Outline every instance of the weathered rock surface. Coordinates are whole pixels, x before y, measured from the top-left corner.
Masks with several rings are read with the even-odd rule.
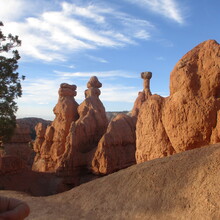
[[[38,124],[36,127],[36,133],[37,137],[34,145],[34,149],[37,153],[32,169],[36,171],[50,171],[54,172],[56,169],[59,161],[65,150],[65,146],[66,138],[69,132],[70,126],[72,122],[78,119],[78,114],[77,109],[78,105],[74,98],[76,95],[76,86],[64,83],[60,85],[59,94],[58,104],[54,107],[53,111],[56,116],[54,120],[51,125],[46,128],[42,123]]]
[[[127,168],[118,172],[82,185],[64,193],[52,196],[44,197],[32,197],[27,195],[14,192],[4,191],[0,191],[0,195],[12,197],[25,201],[29,204],[31,211],[28,219],[77,219],[138,219],[142,220],[149,219],[211,219],[220,219],[220,206],[219,202],[220,198],[220,175],[219,171],[220,167],[220,146],[218,145],[192,150],[171,156],[150,161]]]
[[[165,130],[162,120],[162,111],[165,100],[164,98],[158,95],[153,95],[147,99],[140,110],[140,111],[137,123],[137,137],[136,142],[137,146],[136,153],[136,160],[138,163],[153,159],[171,155],[175,152],[170,142]]]
[[[131,112],[131,115],[137,117],[139,113],[139,111],[142,105],[152,94],[150,90],[150,80],[152,77],[152,72],[143,72],[141,73],[141,77],[143,80],[143,88],[144,88],[142,92],[139,92],[137,99],[135,101],[133,108]]]
[[[138,163],[151,159],[165,156],[195,148],[201,147],[210,143],[215,143],[219,141],[219,130],[220,90],[220,46],[215,40],[209,40],[200,44],[190,51],[177,63],[172,72],[170,78],[170,96],[166,98],[155,96],[149,96],[148,100],[143,103],[140,111],[137,123],[137,145],[136,158]]]
[[[110,123],[105,134],[102,137],[98,144],[96,151],[92,160],[91,168],[94,173],[99,174],[108,174],[132,165],[136,163],[135,156],[135,152],[136,148],[135,145],[136,139],[135,130],[136,118],[123,114],[118,114]]]
[[[92,160],[91,169],[93,173],[98,174],[108,174],[127,167],[132,165],[136,163],[135,157],[136,145],[136,133],[135,135],[137,116],[138,118],[139,111],[143,103],[152,95],[150,89],[150,80],[152,76],[152,72],[142,72],[141,75],[143,82],[144,88],[142,92],[140,92],[134,104],[131,114],[127,115],[123,114],[120,114],[110,121],[107,131],[103,136],[99,143]]]
[[[92,157],[94,151],[97,147],[99,141],[106,130],[108,125],[108,120],[106,116],[105,108],[99,98],[99,96],[101,93],[99,89],[102,85],[99,81],[97,77],[93,76],[89,81],[87,85],[88,88],[85,92],[85,100],[78,106],[79,119],[71,124],[70,130],[65,146],[65,151],[62,157],[59,170],[60,175],[65,176],[74,176],[76,182],[77,180],[77,176],[84,175],[83,170],[87,170],[90,165]]]
[[[85,100],[79,106],[72,97],[76,95],[76,86],[71,86],[67,84],[61,84],[58,103],[54,109],[56,117],[52,124],[46,128],[43,124],[38,124],[36,127],[37,138],[34,145],[34,148],[37,153],[33,166],[33,170],[45,172],[54,172],[65,179],[66,183],[74,185],[78,185],[80,182],[89,181],[86,179],[93,179],[94,177],[88,169],[91,163],[92,156],[102,136],[105,132],[108,124],[108,120],[106,116],[105,108],[99,98],[101,93],[99,89],[102,85],[99,81],[97,77],[93,76],[87,84],[88,89],[85,92]]]

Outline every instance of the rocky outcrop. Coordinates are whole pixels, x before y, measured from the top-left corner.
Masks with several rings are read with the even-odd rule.
[[[143,72],[141,73],[141,77],[143,80],[143,89],[144,87],[143,91],[138,93],[138,96],[136,100],[135,101],[133,108],[131,112],[131,115],[137,117],[139,113],[139,111],[142,105],[152,94],[150,90],[150,80],[152,77],[152,72]]]
[[[32,169],[38,171],[55,171],[57,165],[65,150],[65,146],[66,138],[69,132],[70,126],[72,122],[78,119],[78,114],[77,109],[78,105],[74,98],[76,95],[76,86],[64,83],[60,85],[59,93],[59,97],[57,105],[55,106],[53,110],[56,117],[55,118],[51,125],[50,124],[47,128],[41,123],[36,126],[36,133],[37,137],[34,145],[34,149],[37,153]]]
[[[220,137],[219,129],[220,91],[220,46],[215,40],[210,40],[200,44],[189,52],[177,63],[172,72],[170,78],[170,96],[165,98],[155,95],[149,96],[148,100],[143,103],[141,107],[137,123],[137,144],[136,159],[138,163],[151,159],[165,156],[195,148],[201,147],[210,143],[215,143],[219,141]]]
[[[142,72],[141,77],[143,80],[144,88],[141,93],[140,91],[130,115],[120,114],[110,121],[107,131],[103,136],[100,141],[93,157],[91,165],[91,169],[93,173],[98,174],[108,174],[127,167],[132,165],[136,163],[135,157],[136,145],[136,136],[135,132],[136,128],[136,123],[140,108],[144,101],[148,99],[151,95],[150,86],[150,80],[152,76],[152,72]]]
[[[173,149],[168,137],[162,121],[162,111],[165,100],[164,98],[158,95],[152,95],[143,105],[140,111],[137,123],[136,133],[137,137],[136,142],[136,159],[137,163],[143,162],[149,160],[166,156],[171,155],[175,152]]]
[[[136,151],[135,142],[136,141],[135,128],[136,118],[123,114],[118,114],[110,123],[105,134],[102,137],[98,144],[96,151],[92,160],[91,168],[94,173],[99,174],[108,174],[127,167],[136,163],[135,156],[135,149]]]
[[[74,181],[77,181],[78,177],[85,174],[84,170],[87,170],[91,162],[94,150],[96,149],[99,141],[106,130],[108,125],[108,120],[106,116],[105,108],[99,98],[99,96],[101,93],[99,88],[102,86],[97,77],[93,76],[87,84],[87,88],[88,88],[85,92],[85,100],[78,106],[79,119],[71,124],[70,132],[69,132],[65,146],[65,151],[62,157],[61,162],[59,165],[59,174],[63,176],[74,176]]]
[[[96,148],[100,139],[105,132],[108,124],[108,120],[106,116],[105,108],[99,98],[101,93],[99,88],[102,86],[97,77],[93,76],[87,84],[87,89],[85,92],[85,99],[79,106],[72,97],[76,95],[76,86],[71,86],[67,84],[61,84],[58,103],[55,107],[54,110],[56,117],[52,124],[46,128],[42,124],[38,124],[36,127],[37,138],[34,145],[34,148],[37,153],[33,167],[33,171],[54,172],[58,175],[64,177],[67,183],[76,185],[87,175],[88,171],[94,151]]]

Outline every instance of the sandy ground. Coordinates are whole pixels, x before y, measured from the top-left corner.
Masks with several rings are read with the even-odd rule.
[[[56,195],[45,197],[33,197],[23,193],[8,191],[0,191],[0,195],[18,198],[27,202],[31,209],[31,215],[26,219],[46,219],[44,220],[53,219],[71,219],[75,220],[84,219],[92,220],[101,219],[127,219],[170,219],[168,220],[176,219],[180,220],[185,219],[201,220],[206,219],[220,219],[220,150],[220,144],[215,145],[178,154],[173,156],[146,162],[120,171],[110,175],[79,186],[69,191]]]

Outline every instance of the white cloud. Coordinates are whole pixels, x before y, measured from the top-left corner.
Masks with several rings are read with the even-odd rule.
[[[130,73],[126,71],[120,70],[107,71],[93,72],[70,72],[56,71],[57,70],[53,71],[60,77],[74,78],[79,77],[89,77],[96,76],[101,78],[112,77],[132,78],[139,78],[139,76],[135,75],[133,75]]]
[[[49,79],[45,79],[41,78],[43,79],[27,79],[22,83],[22,87],[23,93],[22,97],[18,99],[18,103],[27,104],[33,103],[42,105],[42,103],[47,104],[53,103],[57,100],[58,96],[58,93],[59,85],[63,82],[58,79],[59,78],[51,80]]]
[[[86,55],[89,59],[97,62],[104,63],[108,63],[108,61],[103,58],[89,55]]]
[[[85,7],[80,7],[76,5],[68,3],[69,2],[64,2],[63,1],[62,6],[64,13],[68,14],[69,15],[73,14],[76,15],[87,18],[92,19],[96,22],[99,23],[104,23],[105,21],[105,17],[100,15],[96,13],[98,8],[93,5],[89,5]]]
[[[135,33],[135,37],[141,39],[145,40],[143,39],[149,39],[150,37],[149,33],[144,30],[140,30],[139,32]]]
[[[3,23],[8,21],[12,19],[17,19],[21,17],[24,13],[26,9],[26,6],[24,1],[22,0],[0,0],[0,10],[1,20]]]
[[[124,0],[135,4],[136,4],[139,6],[146,8],[149,10],[173,20],[178,23],[181,24],[185,23],[184,22],[184,18],[182,14],[182,11],[180,7],[177,3],[176,0]]]
[[[116,86],[110,85],[106,85],[105,83],[105,87],[101,89],[101,100],[104,101],[118,102],[125,103],[134,103],[134,100],[137,98],[138,94],[138,88],[129,86],[119,85],[114,85]]]
[[[101,5],[89,4],[85,4],[82,6],[64,1],[57,5],[50,1],[49,2],[41,1],[41,5],[39,1],[34,2],[35,7],[31,5],[30,1],[24,0],[17,1],[13,0],[7,0],[8,3],[2,4],[2,0],[0,0],[0,6],[2,6],[0,10],[8,12],[11,6],[11,5],[15,4],[16,13],[10,12],[7,16],[7,21],[5,25],[6,32],[18,35],[22,40],[22,45],[19,50],[22,58],[27,59],[33,58],[43,60],[48,62],[56,60],[62,61],[66,61],[71,53],[75,53],[81,51],[95,49],[102,47],[107,47],[114,48],[123,47],[129,44],[137,44],[137,40],[141,39],[148,40],[150,36],[149,30],[154,27],[151,23],[145,20],[139,19],[125,13],[123,13],[114,8]],[[28,16],[24,17],[24,12],[25,7],[28,12]],[[14,14],[23,18],[17,20]]]

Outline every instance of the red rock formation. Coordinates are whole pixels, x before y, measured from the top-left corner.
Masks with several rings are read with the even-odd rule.
[[[37,125],[36,130],[37,134],[37,138],[34,145],[34,148],[37,153],[33,167],[33,170],[47,172],[55,172],[60,176],[65,177],[65,181],[72,184],[78,184],[81,178],[85,173],[91,162],[91,157],[98,144],[99,141],[106,130],[108,123],[104,106],[103,105],[99,98],[100,92],[99,88],[102,86],[97,77],[93,76],[89,81],[87,85],[88,88],[85,92],[85,99],[82,104],[78,105],[72,97],[77,94],[75,93],[76,86],[71,86],[66,84],[62,84],[59,93],[60,96],[57,104],[54,110],[56,117],[52,124],[45,129],[42,124]]]
[[[172,72],[170,78],[170,96],[166,98],[155,96],[151,96],[142,104],[137,123],[137,145],[136,158],[138,163],[151,159],[168,155],[178,152],[200,147],[208,144],[218,142],[220,138],[219,134],[220,86],[220,46],[215,40],[210,40],[200,44],[189,52],[177,63]]]
[[[91,166],[92,171],[97,174],[108,174],[113,172],[127,167],[136,163],[135,158],[135,149],[136,151],[135,143],[136,139],[135,132],[135,128],[136,118],[123,114],[118,114],[110,123],[106,132],[103,136],[99,142],[98,146],[93,158]]]
[[[165,130],[162,120],[161,121],[162,115],[162,110],[165,100],[163,97],[156,95],[152,95],[143,105],[140,111],[137,123],[137,133],[136,131],[137,137],[136,142],[137,146],[136,155],[136,159],[138,163],[153,159],[162,157],[170,155],[174,153],[174,151],[171,145],[168,137]]]
[[[34,144],[34,148],[37,153],[32,169],[38,171],[55,171],[58,161],[61,157],[65,150],[65,146],[66,138],[69,132],[70,126],[72,122],[78,119],[78,114],[77,109],[78,105],[74,98],[76,95],[76,86],[64,83],[60,85],[58,102],[53,110],[55,115],[56,115],[55,119],[50,126],[45,129],[42,123],[38,124],[36,127],[36,133],[37,137]]]
[[[143,72],[141,73],[141,77],[143,80],[143,86],[144,90],[141,92],[139,92],[137,99],[135,101],[133,108],[131,112],[131,115],[137,117],[139,113],[139,111],[144,101],[145,101],[152,95],[150,89],[150,80],[152,77],[152,73],[150,72]]]
[[[65,152],[62,157],[59,171],[60,175],[68,176],[72,175],[79,176],[82,169],[87,169],[90,163],[93,152],[96,148],[100,139],[105,132],[107,128],[108,122],[106,115],[105,109],[102,103],[99,98],[100,92],[99,88],[103,85],[98,81],[98,78],[94,76],[89,81],[87,85],[88,88],[85,92],[85,99],[78,108],[79,118],[78,120],[72,123],[65,147]],[[74,181],[77,181],[77,176]]]
[[[91,163],[91,169],[93,173],[98,174],[108,174],[127,167],[132,165],[136,163],[135,157],[136,145],[136,133],[135,135],[137,117],[139,113],[139,110],[144,101],[148,99],[151,95],[150,86],[150,80],[152,76],[152,72],[142,72],[141,77],[144,81],[144,88],[143,92],[139,92],[139,94],[135,102],[130,116],[125,114],[120,114],[110,121],[107,131],[103,136],[99,143]]]

